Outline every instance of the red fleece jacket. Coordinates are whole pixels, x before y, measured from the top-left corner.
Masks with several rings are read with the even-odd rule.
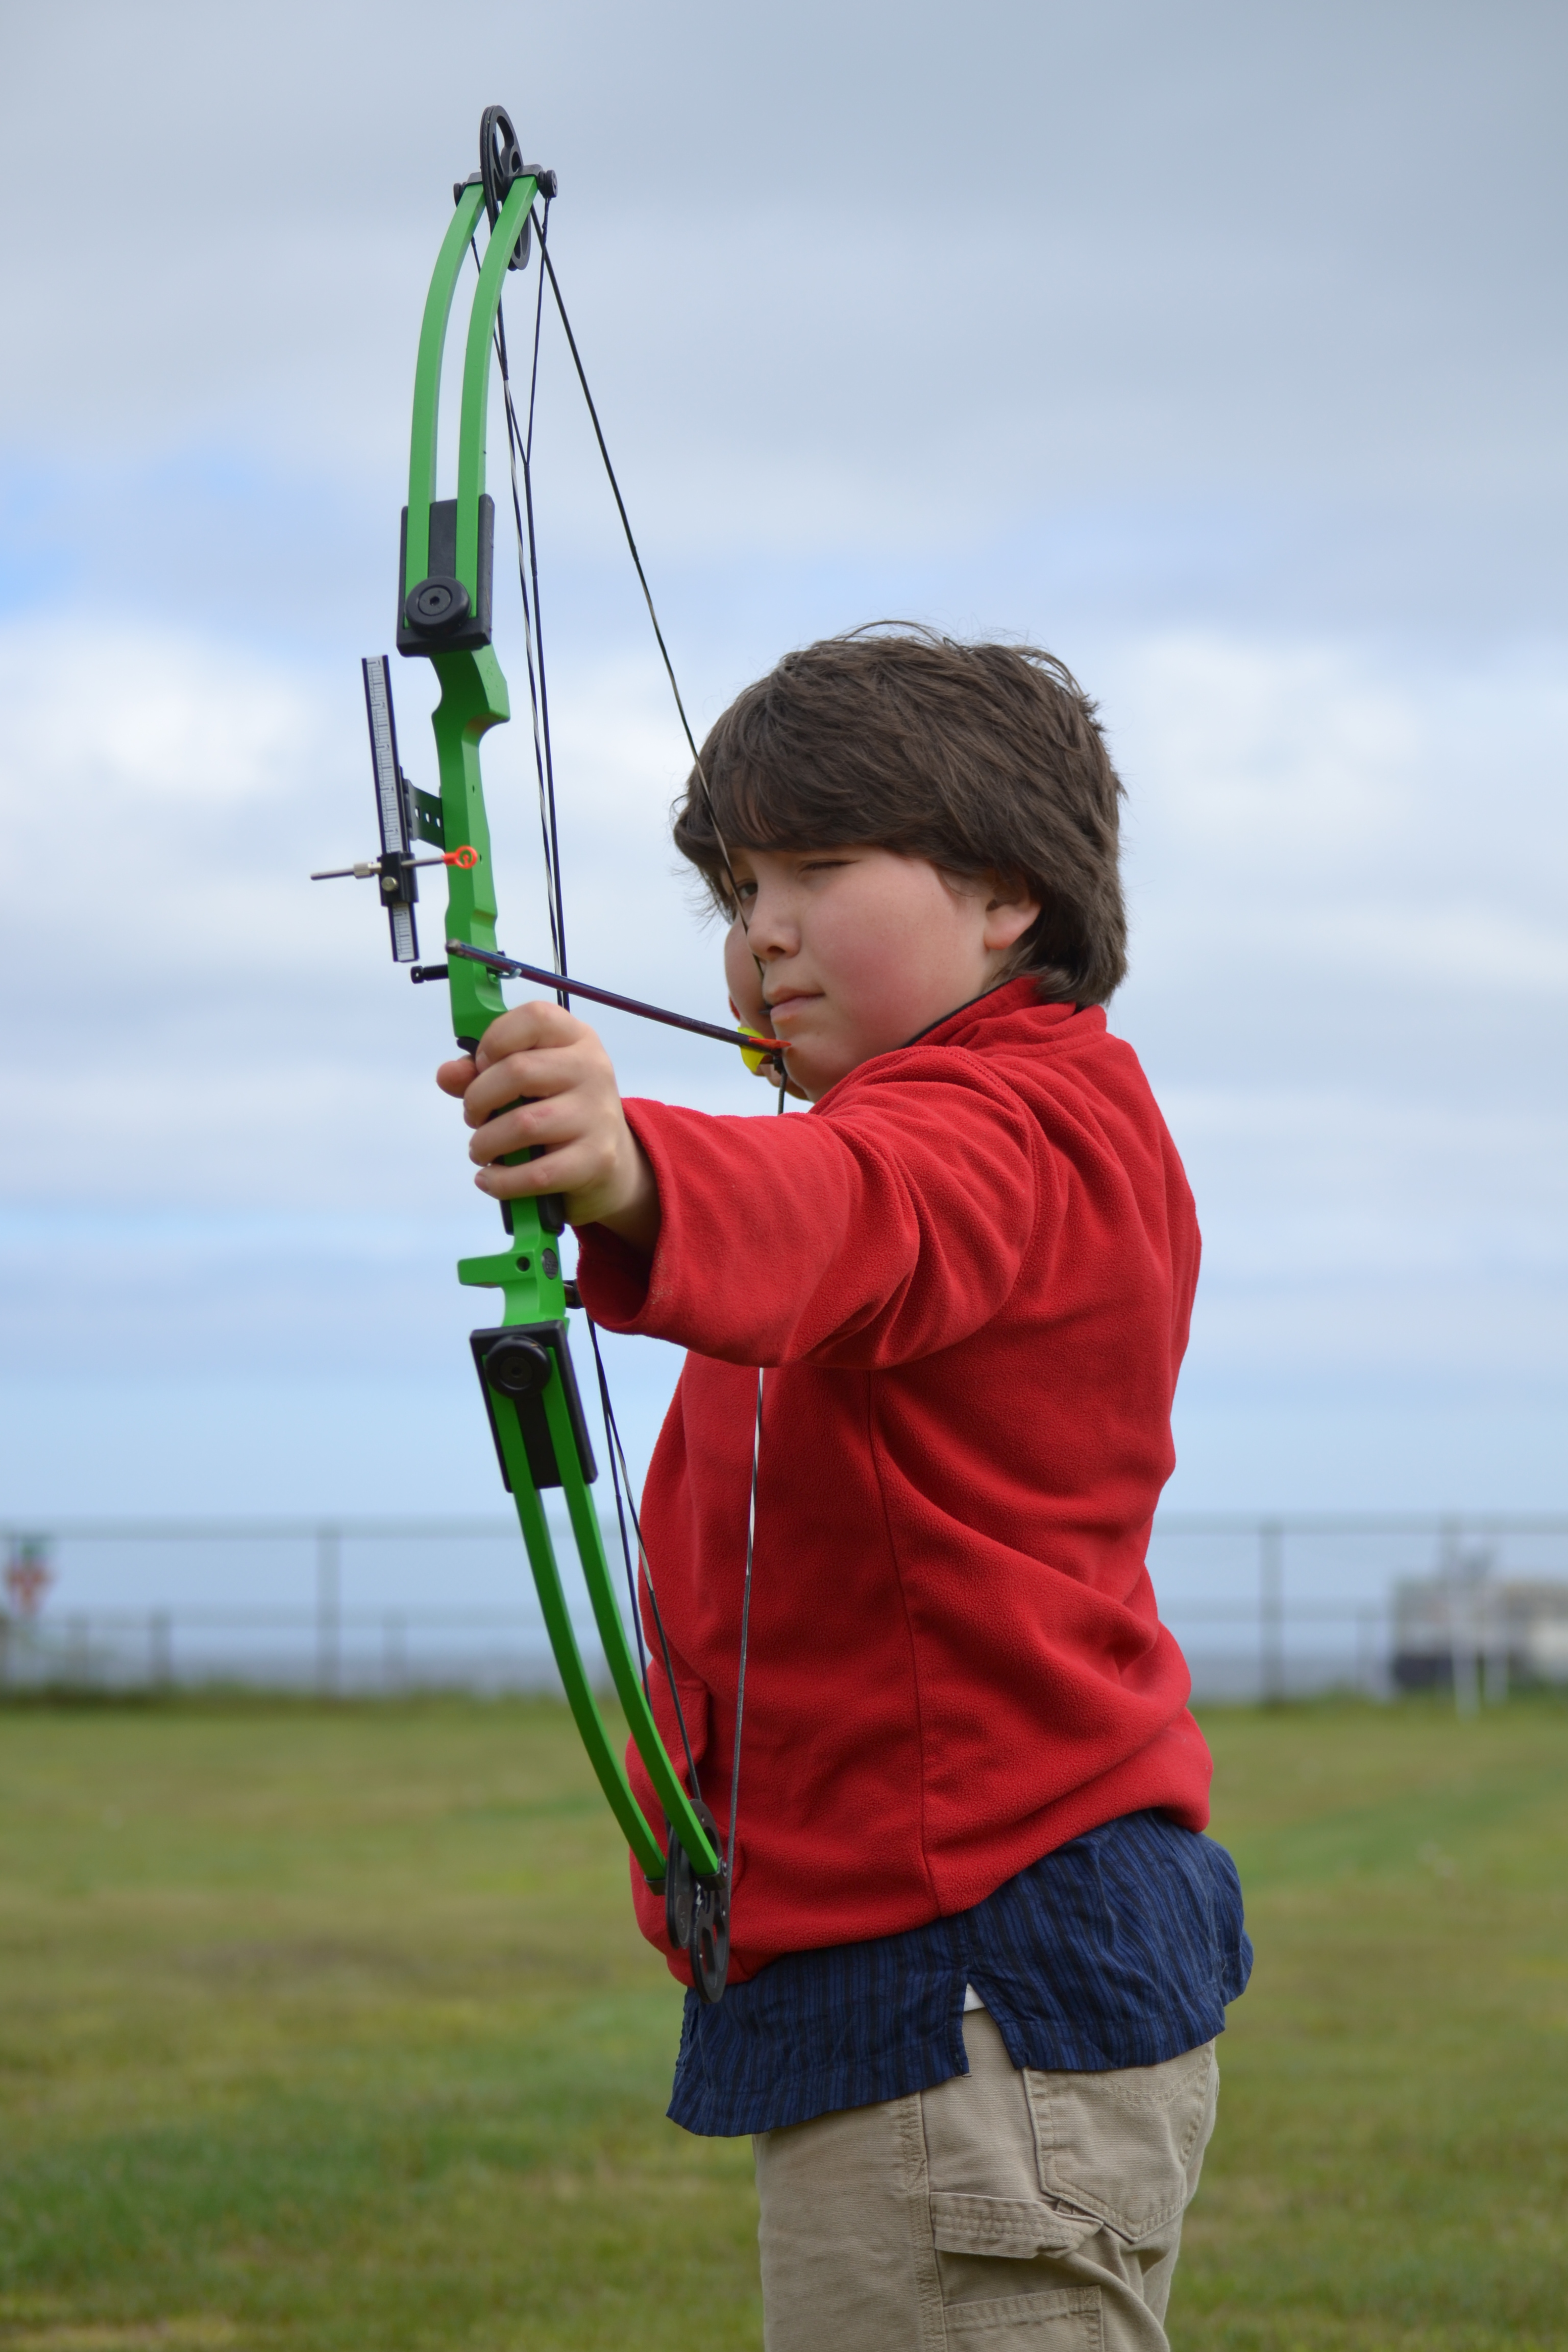
[[[1134,1054],[1095,1010],[1043,1004],[1022,979],[961,1010],[913,1044],[863,1064],[804,1116],[720,1118],[642,1100],[626,1108],[659,1183],[663,1227],[651,1262],[600,1227],[583,1233],[578,1276],[588,1308],[606,1328],[672,1339],[690,1349],[646,1482],[642,1522],[704,1795],[726,1830],[757,1365],[766,1373],[733,1906],[731,1975],[740,1981],[782,1953],[882,1937],[971,1906],[1042,1854],[1110,1818],[1154,1806],[1195,1831],[1206,1824],[1210,1757],[1186,1706],[1190,1678],[1175,1641],[1160,1624],[1144,1557],[1156,1500],[1173,1464],[1169,1414],[1195,1285],[1200,1240],[1184,1172]],[[632,1872],[642,1931],[667,1953],[662,1905]],[[679,1754],[667,1683],[653,1664],[655,1709],[672,1753]],[[658,1804],[633,1753],[632,1785],[655,1821]]]

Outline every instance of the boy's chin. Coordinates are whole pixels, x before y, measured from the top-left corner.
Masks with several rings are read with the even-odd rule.
[[[857,1065],[853,1058],[819,1049],[814,1051],[804,1042],[800,1047],[790,1052],[786,1060],[786,1070],[790,1084],[789,1090],[802,1098],[816,1101],[850,1073]]]

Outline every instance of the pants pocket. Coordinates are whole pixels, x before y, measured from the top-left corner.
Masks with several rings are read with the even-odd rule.
[[[1217,2095],[1217,2068],[1213,2042],[1157,2065],[1098,2073],[1025,2072],[1026,2089],[1034,2123],[1040,2190],[1059,2209],[1084,2215],[1130,2242],[1143,2239],[1180,2218],[1196,2188],[1204,2153],[1214,2126]]]
[[[973,2347],[973,2352],[1102,2352],[1101,2302],[1097,2289],[1069,2288],[947,2304],[945,2316],[949,2346],[956,2352],[959,2347]]]

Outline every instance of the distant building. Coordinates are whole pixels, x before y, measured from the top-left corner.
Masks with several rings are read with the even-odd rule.
[[[1489,1554],[1464,1558],[1450,1574],[1402,1581],[1394,1587],[1393,1680],[1398,1690],[1448,1688],[1482,1672],[1490,1685],[1568,1685],[1568,1581],[1492,1578]]]

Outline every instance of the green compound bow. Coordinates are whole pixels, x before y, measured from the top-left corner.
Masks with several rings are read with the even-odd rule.
[[[418,339],[396,635],[398,653],[430,660],[441,689],[434,718],[440,795],[416,789],[400,768],[387,658],[366,659],[363,671],[382,844],[379,859],[335,871],[376,879],[390,919],[393,955],[417,981],[447,981],[457,1045],[468,1052],[505,1008],[499,980],[510,972],[543,981],[561,999],[581,994],[724,1041],[780,1065],[773,1042],[667,1013],[567,979],[530,475],[542,294],[547,272],[646,596],[649,594],[546,247],[554,173],[524,163],[507,114],[493,106],[481,118],[480,172],[454,188],[455,210],[436,261]],[[727,1976],[735,1801],[733,1779],[727,1853],[701,1794],[667,1650],[665,1664],[685,1752],[686,1776],[670,1758],[652,1712],[626,1512],[629,1507],[659,1642],[665,1637],[599,1352],[594,1345],[638,1656],[630,1648],[590,1487],[597,1475],[568,1341],[567,1307],[580,1304],[560,1265],[563,1202],[548,1194],[503,1202],[504,1247],[458,1263],[460,1282],[501,1292],[500,1319],[470,1339],[504,1480],[512,1494],[552,1647],[572,1711],[604,1792],[650,1886],[664,1886],[670,1942],[688,1950],[701,1997],[719,2000]],[[500,360],[506,411],[555,970],[521,965],[496,951],[496,887],[479,761],[482,737],[510,716],[507,686],[490,641],[494,508],[484,484],[492,349]],[[639,1806],[594,1695],[570,1616],[542,1493],[561,1488],[604,1654],[631,1734],[666,1816],[663,1839]],[[445,347],[459,276],[470,250],[479,269],[465,336],[455,499],[437,499],[437,412]],[[500,306],[508,271],[525,268],[533,234],[540,250],[526,436],[513,409]],[[420,866],[447,868],[447,965],[419,966],[415,911]],[[738,1769],[755,1495],[755,1441],[735,1745]],[[477,241],[481,211],[490,231],[481,262]],[[647,604],[667,669],[668,657],[649,596]],[[415,856],[416,840],[431,845],[435,856]]]

